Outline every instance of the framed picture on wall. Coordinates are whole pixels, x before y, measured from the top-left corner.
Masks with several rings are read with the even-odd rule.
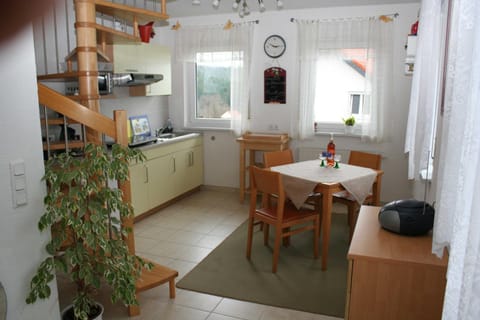
[[[286,70],[282,68],[278,67],[272,67],[264,70],[264,103],[273,104],[286,104]]]

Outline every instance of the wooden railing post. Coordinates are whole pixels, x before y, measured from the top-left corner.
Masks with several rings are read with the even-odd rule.
[[[75,25],[76,31],[77,53],[78,63],[78,76],[80,103],[93,111],[100,112],[99,102],[98,79],[97,50],[96,27],[95,29],[96,19],[96,10],[94,0],[75,0],[75,11],[76,21]],[[92,142],[96,144],[101,144],[101,136],[98,131],[87,128],[86,133],[88,142]]]
[[[121,145],[125,147],[128,145],[127,120],[127,114],[125,110],[114,110],[114,119],[116,127],[116,143]],[[132,231],[125,239],[131,254],[135,254],[135,246],[133,230],[134,222],[132,217],[127,219],[123,219],[122,223],[124,226],[132,229]],[[118,187],[122,191],[124,203],[125,202],[131,203],[131,188],[130,181],[128,180],[123,183],[119,183]]]

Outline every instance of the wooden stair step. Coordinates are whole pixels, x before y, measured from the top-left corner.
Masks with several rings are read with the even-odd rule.
[[[170,298],[175,298],[175,285],[174,280],[178,275],[178,271],[166,267],[145,258],[144,260],[153,264],[154,266],[152,270],[148,270],[144,269],[141,276],[137,281],[136,286],[137,292],[141,292],[152,288],[167,282],[169,282],[170,288]]]
[[[137,281],[136,285],[136,289],[137,293],[150,289],[167,282],[169,283],[169,293],[171,299],[175,298],[175,279],[178,275],[177,271],[161,265],[150,260],[143,258],[146,262],[150,262],[154,265],[152,269],[148,270],[144,269],[141,276]],[[128,312],[129,316],[136,316],[140,314],[140,309],[139,305],[128,305]]]

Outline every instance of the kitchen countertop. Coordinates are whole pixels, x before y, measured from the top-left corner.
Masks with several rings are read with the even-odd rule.
[[[162,146],[182,141],[193,138],[198,137],[202,135],[201,133],[191,132],[173,132],[174,137],[168,138],[163,138],[161,137],[165,135],[160,135],[156,142],[150,143],[136,147],[134,148],[138,148],[143,151]]]

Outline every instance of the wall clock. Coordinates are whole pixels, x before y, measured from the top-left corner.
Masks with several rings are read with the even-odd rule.
[[[265,40],[264,45],[264,50],[267,56],[268,56],[272,58],[277,58],[283,55],[286,49],[286,43],[284,39],[281,36],[277,35],[271,35]]]

